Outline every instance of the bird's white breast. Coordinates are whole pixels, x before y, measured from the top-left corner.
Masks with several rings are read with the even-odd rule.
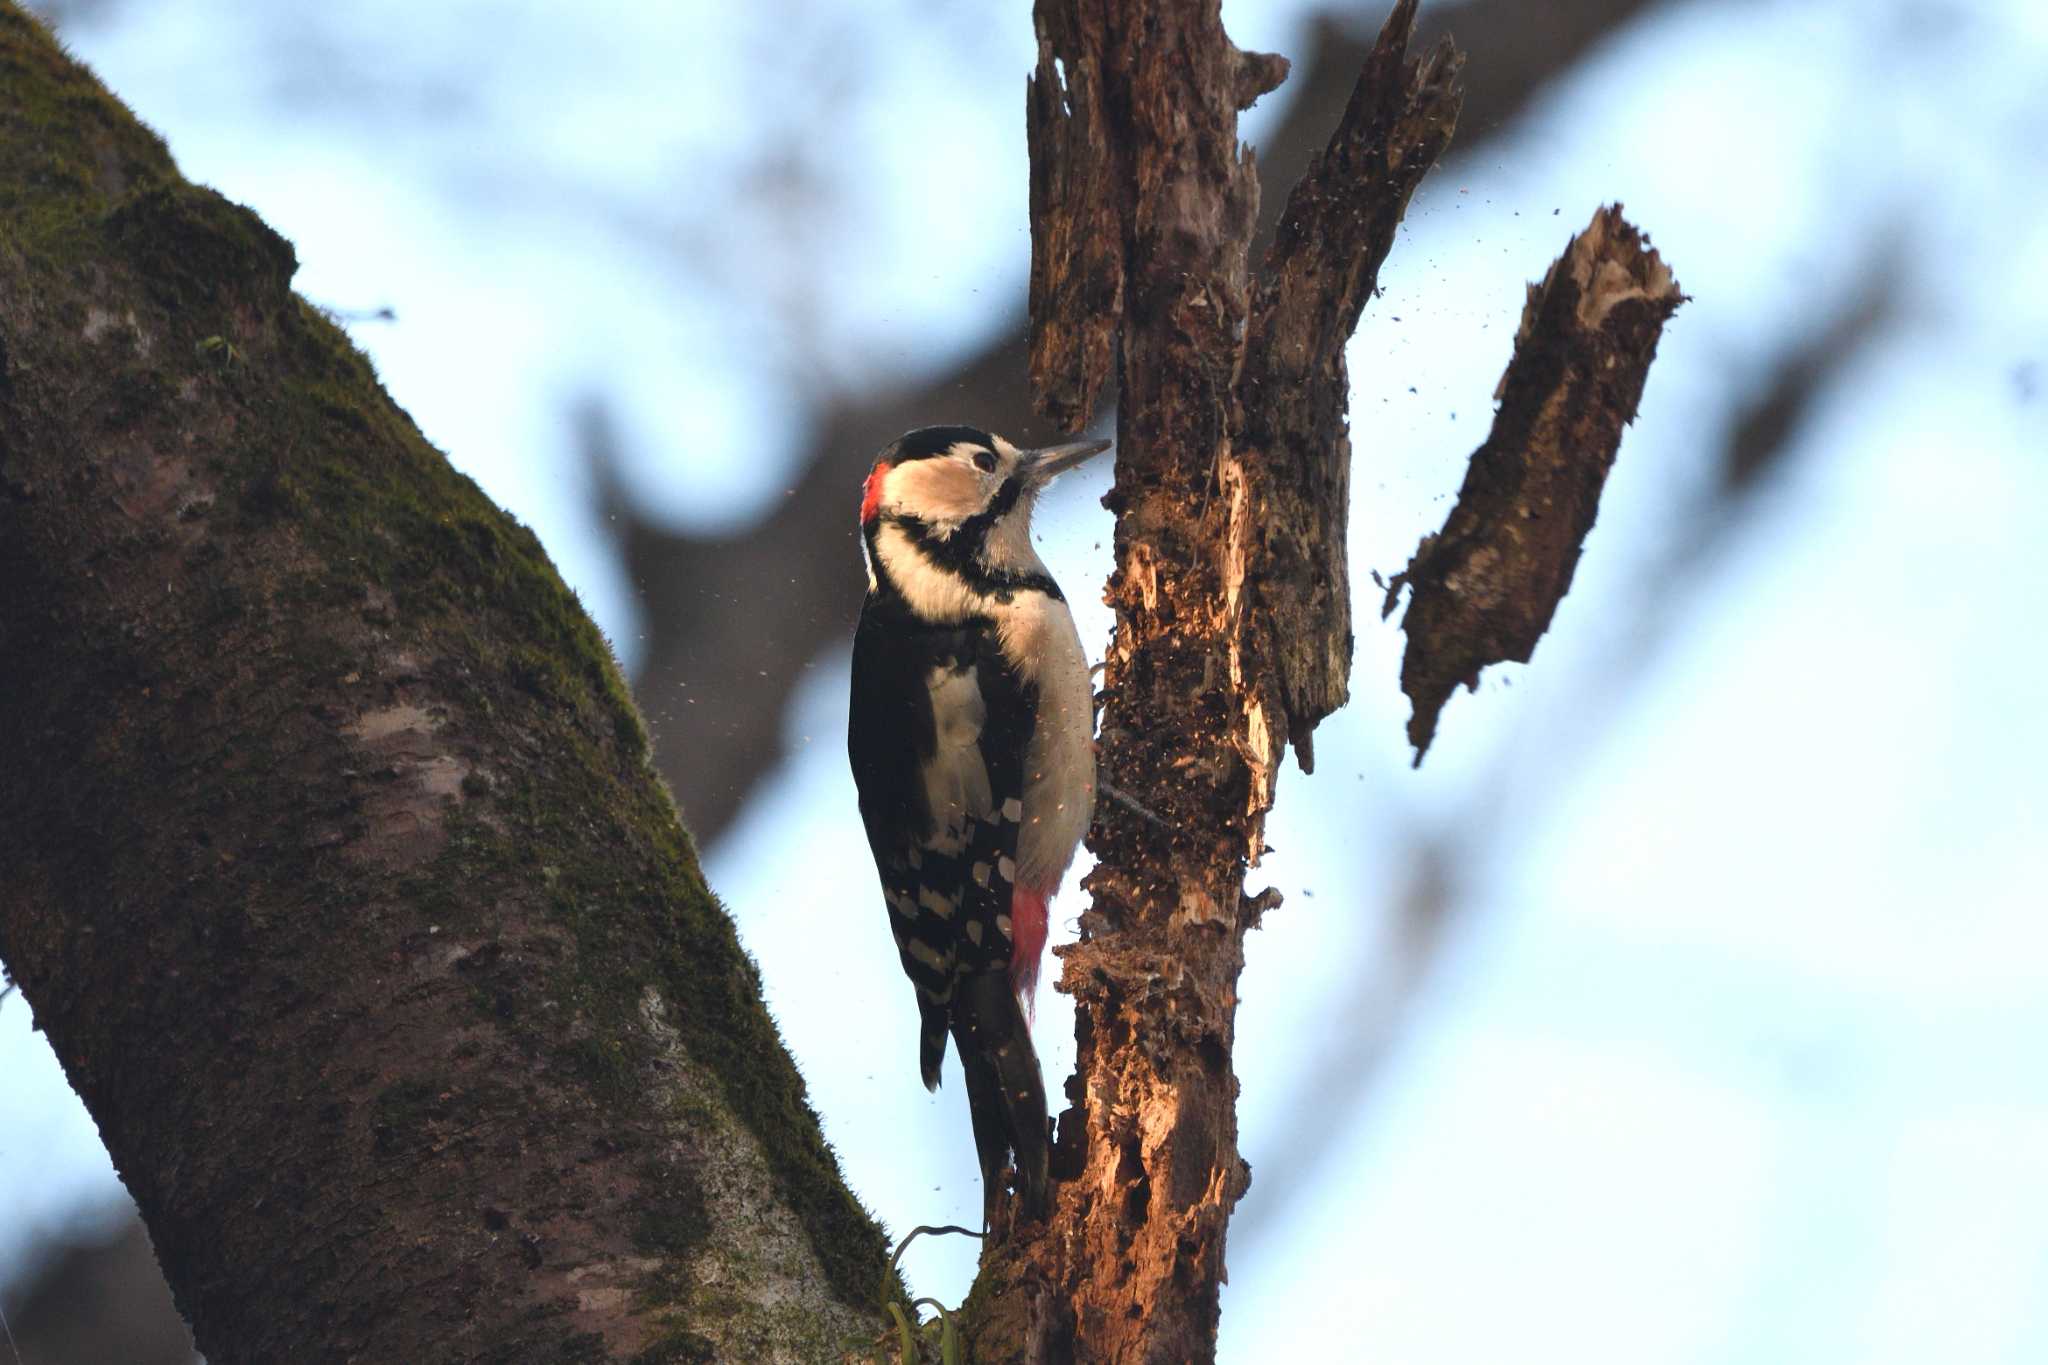
[[[1027,750],[1018,882],[1049,895],[1064,874],[1091,820],[1094,799],[1093,700],[1086,658],[1067,604],[1038,592],[1024,592],[992,611],[1003,653],[1021,677],[1039,687],[1038,721]]]

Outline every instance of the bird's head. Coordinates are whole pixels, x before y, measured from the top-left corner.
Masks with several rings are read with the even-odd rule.
[[[1031,450],[1020,449],[1000,436],[966,426],[935,426],[913,430],[892,443],[876,458],[864,486],[860,515],[864,527],[886,518],[912,518],[942,536],[980,518],[996,523],[1013,520],[1027,527],[1035,495],[1059,474],[1109,447],[1108,440],[1084,441]]]
[[[969,566],[1001,572],[1044,571],[1028,541],[1035,496],[1058,475],[1108,448],[1111,442],[1097,439],[1026,450],[990,432],[963,426],[933,426],[910,431],[882,451],[864,483],[860,513],[864,537],[871,545],[888,529],[891,540],[915,546],[934,563],[959,570]]]

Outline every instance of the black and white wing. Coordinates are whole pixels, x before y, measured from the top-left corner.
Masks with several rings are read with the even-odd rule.
[[[903,968],[916,988],[921,1013],[920,1070],[927,1087],[936,1088],[956,989],[963,977],[1005,973],[1011,957],[1009,916],[1024,784],[1023,764],[1033,721],[1030,695],[1002,654],[990,624],[972,622],[955,627],[927,627],[881,596],[865,607],[854,645],[849,751],[864,820]]]

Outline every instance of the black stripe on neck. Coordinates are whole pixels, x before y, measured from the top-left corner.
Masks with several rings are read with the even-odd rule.
[[[883,513],[869,534],[873,537],[882,525],[893,525],[902,531],[913,549],[936,567],[958,577],[977,593],[1007,604],[1018,592],[1035,591],[1062,602],[1064,597],[1056,582],[1046,573],[1031,571],[1023,572],[991,568],[982,561],[980,551],[988,533],[996,521],[1015,505],[1021,493],[1021,481],[1013,479],[1006,481],[986,510],[960,523],[949,535],[939,535],[921,518],[894,512]],[[880,581],[889,578],[878,548],[871,543],[869,551]]]
[[[953,534],[953,538],[961,539],[978,549],[998,521],[1014,509],[1022,494],[1023,482],[1021,476],[1013,475],[1005,480],[982,511],[962,521]]]

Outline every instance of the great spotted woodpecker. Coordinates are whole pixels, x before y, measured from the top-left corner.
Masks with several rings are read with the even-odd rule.
[[[995,1225],[1007,1168],[1013,1156],[1020,1213],[1035,1220],[1047,1209],[1048,1107],[1026,1020],[1047,935],[1048,905],[1090,821],[1094,802],[1093,699],[1085,656],[1066,601],[1030,542],[1030,520],[1036,496],[1055,476],[1109,447],[1101,439],[1029,451],[970,426],[939,426],[910,431],[877,456],[864,485],[859,515],[870,584],[855,636],[848,747],[864,822],[903,968],[915,988],[921,1018],[920,1067],[926,1088],[937,1090],[949,1031],[962,1062],[989,1223]]]

